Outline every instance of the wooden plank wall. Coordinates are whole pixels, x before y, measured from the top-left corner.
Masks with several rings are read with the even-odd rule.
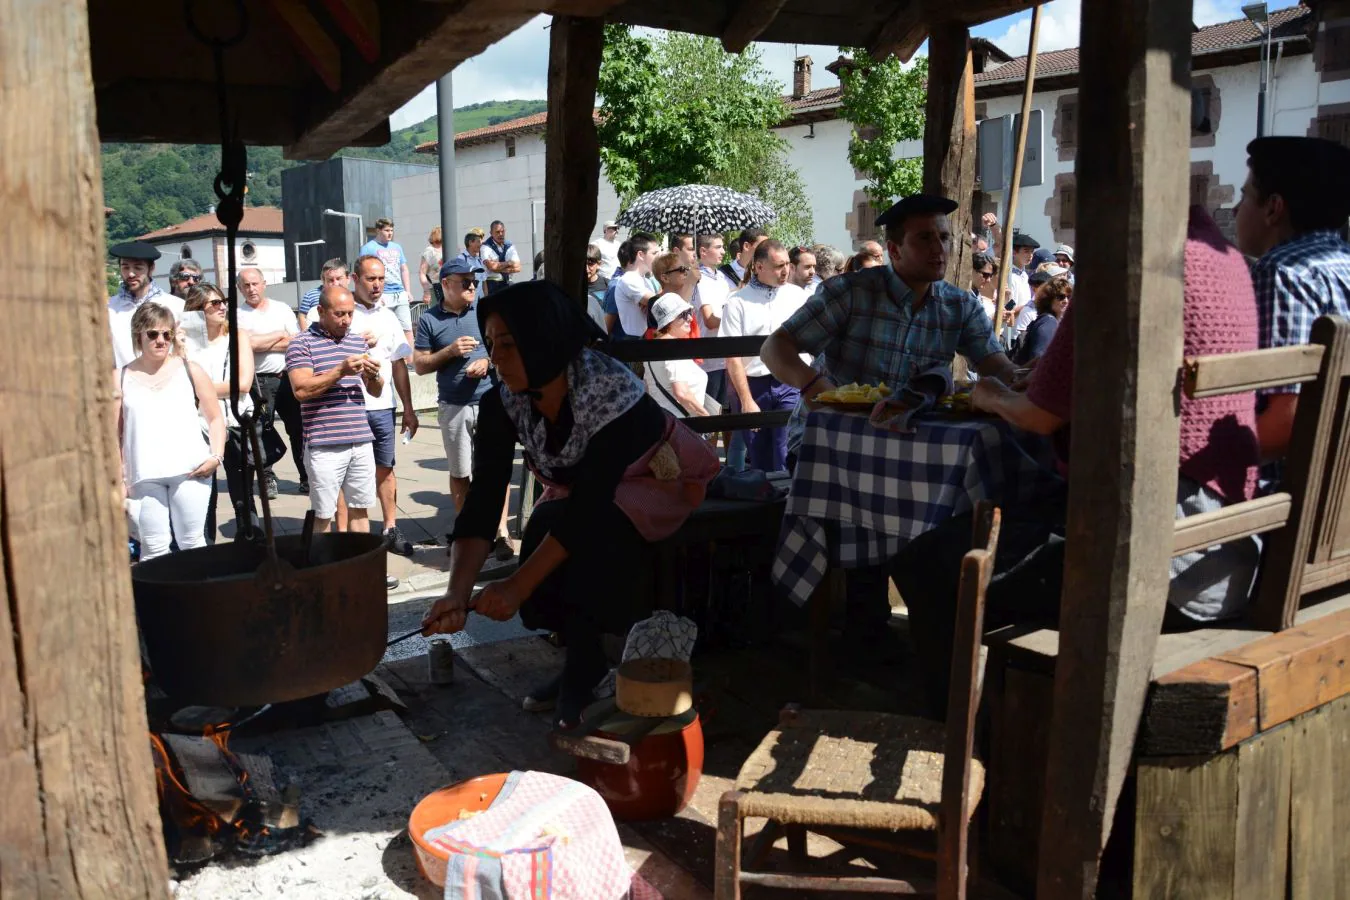
[[[1350,697],[1341,697],[1217,755],[1143,758],[1139,762],[1133,886],[1134,898],[1194,897],[1209,900],[1350,900],[1350,725]]]

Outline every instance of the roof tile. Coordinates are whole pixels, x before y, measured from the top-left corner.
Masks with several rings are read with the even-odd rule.
[[[225,228],[219,221],[214,213],[207,213],[190,218],[178,224],[169,226],[141,235],[136,239],[149,242],[155,242],[208,233],[225,233]],[[239,231],[245,233],[282,235],[283,231],[283,214],[281,209],[269,206],[253,207],[246,206]]]

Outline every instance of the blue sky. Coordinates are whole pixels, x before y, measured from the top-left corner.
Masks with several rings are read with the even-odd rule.
[[[543,99],[546,95],[546,71],[549,42],[546,15],[537,17],[475,58],[464,62],[455,71],[455,106],[496,99]],[[837,47],[811,45],[759,44],[764,62],[770,73],[786,87],[790,85],[793,59],[800,54],[811,55],[816,64],[813,68],[813,88],[824,88],[838,83],[823,67],[837,56]],[[1080,23],[1080,0],[1053,0],[1043,8],[1039,45],[1043,52],[1077,45]],[[976,27],[974,34],[991,39],[1012,56],[1025,55],[1030,29],[1030,12],[1025,12]],[[1240,18],[1243,0],[1194,0],[1194,20],[1202,26]],[[391,117],[392,126],[399,129],[435,114],[434,88],[430,86]],[[1295,5],[1294,0],[1272,0],[1271,10]]]

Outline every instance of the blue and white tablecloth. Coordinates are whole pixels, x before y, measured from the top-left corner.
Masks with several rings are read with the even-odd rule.
[[[787,503],[778,552],[772,571],[773,580],[798,604],[805,604],[830,565],[853,568],[880,564],[893,557],[906,542],[988,497],[1002,503],[1032,499],[1058,485],[1048,440],[1016,430],[998,418],[932,418],[916,420],[914,434],[899,434],[874,427],[865,415],[817,409],[808,418]]]

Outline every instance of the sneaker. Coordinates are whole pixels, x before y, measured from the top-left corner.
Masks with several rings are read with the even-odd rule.
[[[561,690],[563,677],[561,672],[547,682],[531,690],[523,700],[521,705],[526,712],[539,712],[551,710],[555,707]]]
[[[505,562],[510,560],[516,555],[513,547],[508,539],[504,537],[498,537],[495,541],[493,548],[493,555],[496,560],[500,562]]]
[[[301,479],[299,483],[298,492],[303,495],[308,495],[310,492],[310,485],[308,479]]]
[[[275,475],[269,472],[266,476],[266,488],[268,500],[276,500],[278,497],[278,483]]]
[[[397,526],[392,526],[384,531],[384,546],[390,552],[406,556],[412,556],[414,552],[413,546]]]
[[[391,575],[387,575],[386,580],[386,588],[391,591],[399,587],[400,581],[397,577]]]

